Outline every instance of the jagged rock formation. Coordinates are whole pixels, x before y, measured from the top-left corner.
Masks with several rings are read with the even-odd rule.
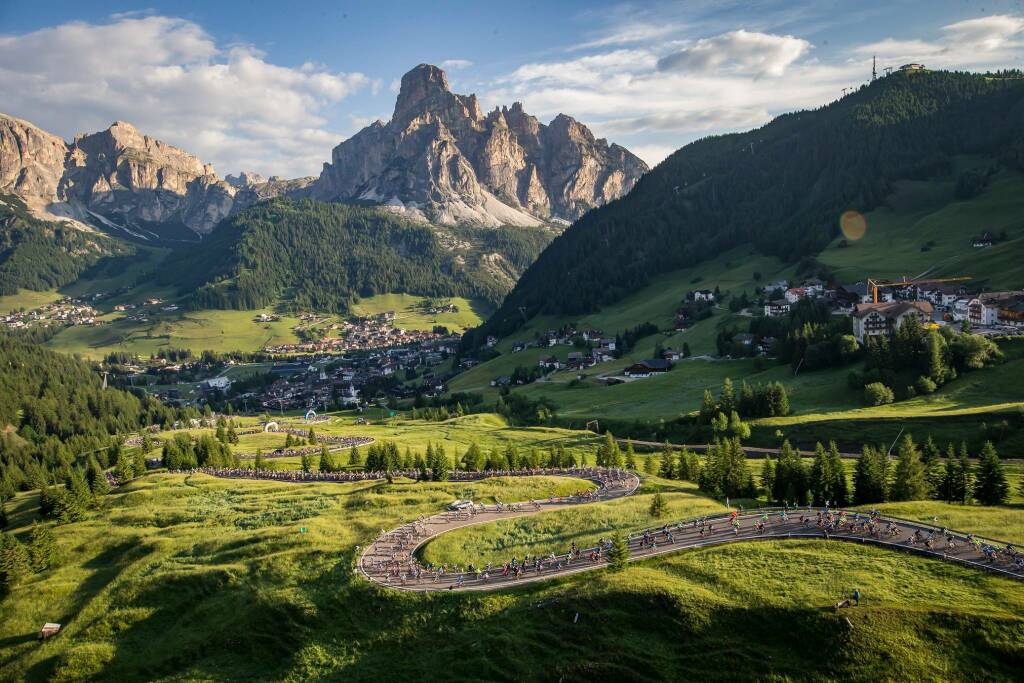
[[[0,192],[42,197],[48,200],[56,200],[58,186],[63,173],[67,147],[63,140],[42,130],[26,121],[0,114]]]
[[[587,127],[562,113],[546,126],[525,112],[519,102],[482,115],[476,96],[451,93],[444,71],[434,66],[422,64],[404,75],[391,122],[375,122],[333,149],[331,164],[326,164],[320,177],[310,188],[311,196],[330,201],[373,201],[441,224],[534,224],[551,219],[573,220],[588,210],[624,195],[648,168],[644,162],[624,148],[594,137]]]
[[[220,220],[261,200],[300,192],[316,179],[312,177],[287,180],[275,176],[268,180],[249,171],[221,180],[210,166],[187,152],[143,134],[129,123],[118,121],[102,132],[77,136],[71,145],[26,121],[0,114],[0,191],[19,195],[39,218],[69,220],[83,228],[85,223],[119,228],[136,237],[158,236],[158,232],[169,225],[182,226],[198,234],[209,233]]]

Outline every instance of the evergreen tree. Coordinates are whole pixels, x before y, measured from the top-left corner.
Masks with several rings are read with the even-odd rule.
[[[771,497],[777,502],[803,505],[807,503],[808,476],[801,458],[797,450],[793,449],[788,440],[785,440],[781,446],[775,468],[774,488]]]
[[[262,449],[257,449],[254,461],[254,468],[257,472],[265,470],[265,460]]]
[[[322,445],[320,453],[319,467],[318,468],[320,472],[335,472],[339,468],[337,468],[333,454],[329,451],[326,445]]]
[[[775,478],[775,464],[770,455],[766,455],[762,467],[760,478],[761,485],[766,492],[769,499],[773,495]]]
[[[628,564],[629,556],[629,547],[625,535],[621,532],[617,532],[612,536],[611,547],[608,553],[609,561],[609,566],[612,571],[619,572],[625,570]]]
[[[51,528],[33,521],[28,550],[32,569],[36,572],[44,571],[56,565],[57,549],[56,538]]]
[[[943,478],[943,470],[941,466],[940,459],[941,454],[931,435],[929,435],[926,441],[921,448],[921,460],[925,471],[925,475],[928,486],[928,495],[932,498],[938,497],[938,491],[941,487],[941,483]]]
[[[666,441],[663,447],[659,472],[659,476],[668,479],[675,477],[676,469],[676,460],[674,452],[670,443]]]
[[[636,456],[632,441],[628,441],[625,456],[625,469],[632,471],[636,471],[637,467]]]
[[[131,457],[133,470],[136,476],[143,476],[147,471],[148,467],[146,461],[145,452],[138,448]]]
[[[652,475],[659,471],[659,464],[657,459],[652,453],[646,456],[644,464],[644,472],[649,475]]]
[[[864,446],[862,453],[855,466],[853,500],[854,504],[861,505],[884,502],[887,498],[888,486],[888,468],[886,456],[870,446]]]
[[[957,477],[955,481],[953,490],[954,496],[953,500],[965,505],[971,501],[972,495],[974,476],[973,470],[970,463],[966,443],[962,443],[957,459],[957,464],[956,469]]]
[[[655,493],[652,498],[649,510],[650,517],[661,518],[668,512],[668,504],[661,492],[660,491]]]
[[[115,475],[118,482],[122,484],[131,480],[135,477],[134,466],[132,460],[125,451],[121,451],[117,459],[115,469]]]
[[[723,382],[722,388],[719,396],[718,407],[718,411],[728,415],[736,408],[736,399],[733,384],[731,378],[726,377]]]
[[[313,471],[312,455],[306,453],[302,453],[300,457],[300,466],[302,472],[309,473]]]
[[[16,586],[31,574],[31,566],[29,554],[22,543],[12,534],[5,533],[0,536],[0,574],[4,585],[8,587]]]
[[[349,466],[362,466],[363,464],[361,455],[359,451],[358,446],[353,445],[350,451],[348,461]]]
[[[109,492],[110,486],[106,474],[100,466],[94,456],[90,456],[87,468],[87,482],[95,500],[97,501]]]
[[[973,493],[975,500],[984,505],[1001,505],[1007,502],[1009,494],[1009,487],[998,455],[992,443],[988,440],[984,445],[980,454],[976,472]]]
[[[919,450],[909,434],[902,439],[893,475],[893,482],[890,497],[893,501],[921,500],[927,498],[928,492],[928,483],[925,476],[925,470],[920,458]]]
[[[236,445],[239,443],[239,437],[233,425],[227,430],[227,440],[229,444]]]

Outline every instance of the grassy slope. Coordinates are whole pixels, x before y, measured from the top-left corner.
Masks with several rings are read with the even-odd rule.
[[[430,330],[437,325],[443,325],[456,332],[461,332],[468,328],[478,326],[489,312],[485,303],[460,297],[440,298],[436,300],[456,304],[458,312],[431,315],[419,307],[431,298],[407,294],[393,294],[378,295],[362,299],[352,307],[352,314],[366,316],[393,310],[396,314],[395,325],[406,329]]]
[[[812,424],[854,419],[853,431],[868,429],[874,421],[948,417],[988,411],[1014,411],[1023,406],[1018,387],[1024,379],[1024,364],[1018,357],[1006,365],[969,374],[933,395],[878,408],[864,408],[861,396],[846,387],[847,368],[792,376],[788,368],[775,366],[760,370],[751,360],[709,362],[697,359],[681,363],[670,374],[606,388],[589,379],[580,386],[568,386],[576,374],[566,372],[516,390],[535,398],[545,395],[559,406],[559,415],[571,418],[669,419],[698,408],[705,387],[716,391],[725,377],[753,382],[779,380],[788,385],[794,416],[761,422],[766,427],[812,431]],[[1001,170],[982,194],[967,202],[953,200],[953,181],[899,183],[887,206],[866,215],[867,235],[847,248],[838,248],[839,237],[819,258],[835,271],[838,280],[855,281],[870,276],[883,277],[968,274],[989,288],[1024,287],[1024,262],[1018,257],[1024,245],[1024,220],[1020,211],[1024,187],[1024,174]],[[647,288],[581,321],[613,333],[648,320],[668,329],[677,303],[689,289],[718,287],[736,292],[750,291],[759,283],[752,278],[755,270],[762,273],[761,284],[793,274],[778,263],[743,250],[735,250],[699,266],[663,276]],[[566,347],[509,354],[514,339],[531,340],[534,332],[565,322],[545,318],[532,321],[525,329],[497,344],[503,355],[456,377],[450,384],[452,390],[482,391],[492,400],[497,394],[488,384],[493,377],[510,373],[518,365],[534,365],[539,354],[553,352],[562,358],[570,349]],[[648,357],[657,341],[677,349],[688,341],[694,354],[713,353],[717,330],[726,325],[744,329],[746,320],[719,308],[713,317],[680,334],[649,337],[623,360],[587,370],[588,376],[617,371],[632,361]],[[1011,239],[988,250],[973,250],[969,239],[985,230],[995,233],[1006,230]],[[935,244],[923,253],[920,247],[931,240]],[[971,159],[960,159],[961,167],[973,164]]]
[[[406,595],[380,590],[353,576],[355,546],[401,521],[435,511],[462,492],[458,485],[405,483],[298,486],[263,482],[229,482],[200,476],[150,475],[115,492],[85,521],[56,529],[64,561],[58,569],[36,576],[3,599],[0,627],[0,678],[61,681],[95,677],[108,680],[237,680],[335,678],[354,681],[412,677],[433,670],[457,680],[565,679],[572,680],[701,677],[708,680],[764,679],[973,680],[981,670],[995,679],[1009,679],[1024,661],[1024,595],[1015,582],[927,559],[872,548],[817,542],[769,542],[700,550],[635,565],[618,575],[601,572],[489,595]],[[576,484],[536,479],[477,483],[479,499],[549,496]],[[591,509],[602,513],[575,520],[589,529],[613,517],[642,519],[642,503],[621,501]],[[650,480],[648,486],[665,485],[674,511],[714,508],[683,484]],[[826,608],[857,586],[865,597],[864,606],[835,614]],[[42,645],[32,638],[41,623],[49,619],[65,624],[62,634]],[[33,503],[21,499],[16,524],[28,521]]]
[[[856,281],[869,277],[894,278],[903,276],[914,277],[926,273],[934,277],[967,275],[973,277],[972,286],[982,285],[991,290],[1019,288],[1024,285],[1024,262],[1019,258],[1024,245],[1024,216],[1021,212],[1021,198],[1024,194],[1024,174],[1002,170],[983,193],[969,201],[953,201],[953,182],[928,183],[907,181],[899,184],[888,205],[866,215],[867,230],[863,239],[849,242],[849,247],[839,248],[839,237],[818,258],[832,268],[841,281]],[[979,250],[971,247],[971,238],[983,232],[997,234],[1005,229],[1010,239],[991,248]],[[929,242],[935,242],[927,252],[920,249]]]
[[[277,322],[263,323],[254,321],[260,312],[273,312],[269,309],[251,311],[207,310],[191,312],[179,311],[160,314],[146,323],[130,321],[122,314],[111,314],[104,317],[108,324],[92,327],[74,327],[66,329],[47,342],[52,349],[68,353],[76,353],[88,358],[101,358],[110,351],[126,351],[148,356],[161,348],[189,348],[197,352],[208,350],[225,352],[234,350],[255,351],[266,345],[298,341],[291,328],[299,323],[297,318],[282,316]]]

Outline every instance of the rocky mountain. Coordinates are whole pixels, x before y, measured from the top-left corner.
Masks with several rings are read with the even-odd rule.
[[[423,63],[403,76],[393,116],[388,123],[375,122],[335,148],[320,177],[308,190],[314,198],[331,201],[365,201],[383,204],[397,211],[442,224],[531,225],[554,219],[573,221],[588,210],[626,194],[648,169],[645,163],[623,147],[595,138],[588,128],[562,113],[546,126],[527,113],[519,103],[483,114],[475,95],[452,94],[444,70]]]
[[[0,192],[16,194],[41,218],[59,218],[121,231],[137,238],[160,238],[177,228],[178,235],[208,234],[220,220],[263,199],[299,192],[313,182],[313,177],[290,180],[247,173],[221,180],[212,167],[188,152],[141,133],[129,123],[118,121],[102,132],[77,136],[70,144],[24,120],[0,114]]]

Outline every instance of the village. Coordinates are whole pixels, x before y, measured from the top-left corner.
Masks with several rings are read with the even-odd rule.
[[[373,316],[359,317],[329,324],[326,335],[318,339],[295,343],[264,346],[264,352],[272,354],[341,354],[349,351],[379,349],[384,349],[439,340],[447,336],[447,330],[436,328],[432,331],[418,330],[408,330],[395,326],[396,315],[394,311],[388,311]],[[303,322],[318,323],[321,319],[311,315],[304,315],[299,319]],[[263,314],[256,319],[260,322],[266,322],[276,318]]]
[[[870,279],[850,284],[837,284],[810,277],[796,284],[787,280],[774,281],[758,289],[752,299],[743,294],[738,297],[717,290],[701,289],[689,291],[676,309],[672,330],[656,330],[668,334],[683,333],[698,321],[711,317],[714,309],[727,310],[722,304],[728,299],[728,310],[742,317],[788,319],[800,302],[807,301],[826,307],[832,316],[849,317],[856,342],[862,344],[870,337],[888,334],[899,327],[909,316],[915,316],[920,323],[938,328],[947,325],[956,325],[982,336],[1007,336],[1024,335],[1024,291],[976,292],[966,285],[967,277],[886,281]],[[532,341],[515,341],[510,351],[517,353],[529,348],[552,348],[552,353],[541,355],[534,368],[517,368],[516,373],[491,378],[490,385],[498,388],[530,383],[557,371],[577,372],[613,361],[622,355],[621,340],[598,329],[578,329],[574,324],[537,334]],[[609,385],[669,372],[676,363],[690,355],[685,341],[679,348],[658,346],[658,357],[640,360],[618,371],[599,374],[596,381]],[[777,337],[742,331],[729,332],[719,350],[723,357],[746,356],[772,357]],[[563,355],[556,352],[555,347],[572,347]],[[462,360],[462,368],[472,367],[474,360]],[[491,336],[486,344],[492,348],[498,341]]]
[[[10,329],[21,329],[34,325],[48,326],[53,325],[63,326],[92,325],[101,324],[96,318],[102,314],[85,301],[75,298],[66,297],[57,301],[24,311],[12,311],[0,317],[0,323]]]

